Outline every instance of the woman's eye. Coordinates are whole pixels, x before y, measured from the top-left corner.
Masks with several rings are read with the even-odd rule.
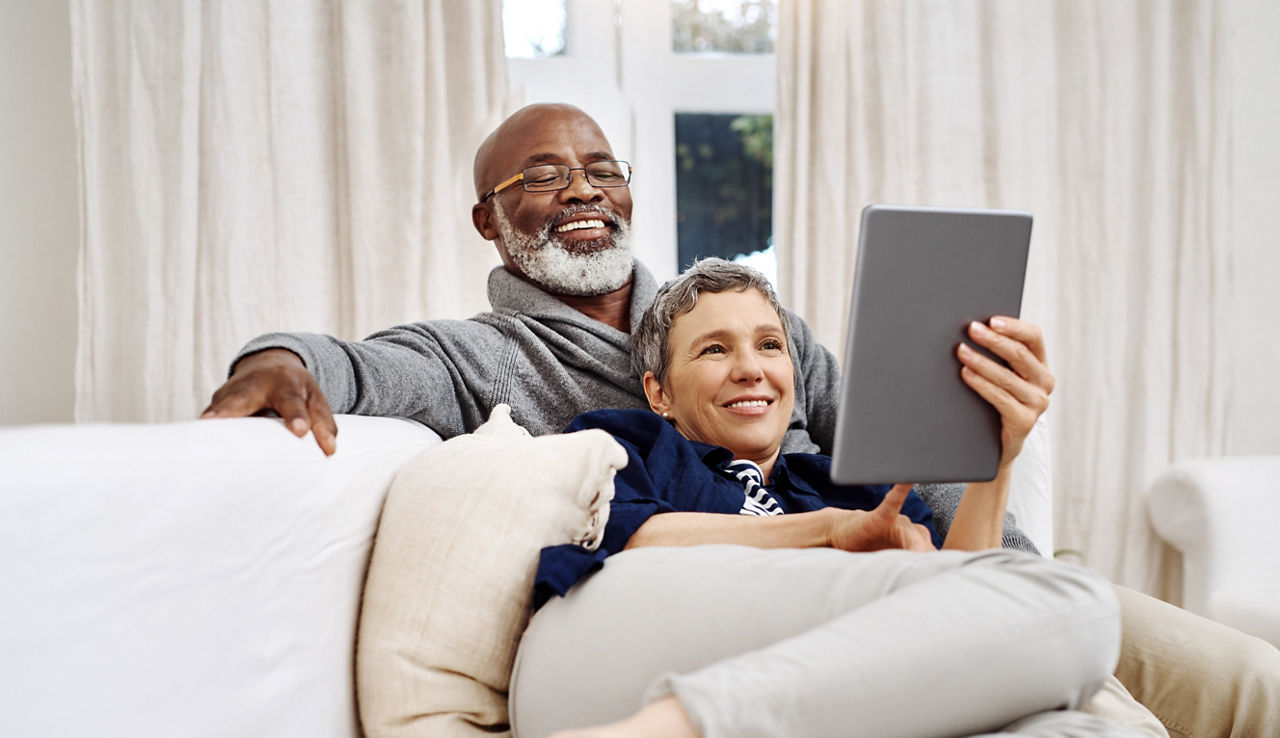
[[[724,353],[724,349],[722,346],[713,344],[705,347],[700,351],[700,355],[713,354],[720,354]]]
[[[773,339],[769,339],[762,343],[761,348],[764,350],[781,351],[783,347],[780,341]]]

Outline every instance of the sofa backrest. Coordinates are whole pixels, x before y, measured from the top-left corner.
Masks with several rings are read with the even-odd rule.
[[[0,609],[0,735],[359,736],[352,675],[360,591],[381,505],[393,476],[403,463],[439,440],[433,432],[408,420],[339,416],[338,454],[326,459],[311,438],[295,439],[276,419],[254,418],[147,425],[92,425],[0,429],[0,580],[5,604]]]

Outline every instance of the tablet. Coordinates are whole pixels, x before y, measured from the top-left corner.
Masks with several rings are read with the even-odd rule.
[[[967,337],[969,321],[985,321],[996,315],[1019,317],[1032,221],[1028,212],[870,205],[863,210],[846,345],[831,472],[833,482],[845,484],[985,481],[995,478],[1000,452],[1000,413],[963,382],[955,349],[961,340],[991,356]]]

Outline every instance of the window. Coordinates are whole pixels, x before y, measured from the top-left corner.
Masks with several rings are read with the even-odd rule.
[[[581,107],[599,121],[619,158],[630,161],[637,168],[632,184],[635,253],[661,281],[675,275],[684,262],[684,252],[709,255],[698,250],[695,235],[682,236],[677,212],[690,212],[707,207],[679,200],[677,181],[682,164],[677,153],[677,129],[696,120],[754,120],[753,146],[761,140],[759,127],[767,120],[770,135],[775,95],[775,65],[772,49],[776,31],[776,2],[767,0],[565,0],[564,51],[558,55],[538,58],[507,58],[513,105],[542,101],[564,101]],[[753,236],[752,249],[768,241],[768,218],[762,234]],[[739,174],[771,183],[771,152],[769,173]],[[769,194],[757,195],[755,201],[770,206]],[[745,133],[729,129],[729,134],[741,143]],[[506,0],[505,6],[523,5],[529,0]],[[772,277],[773,269],[765,262],[763,270]],[[759,207],[753,220],[760,223]]]
[[[736,260],[762,251],[771,256],[772,152],[772,115],[677,113],[675,117],[678,268],[687,268],[697,257],[714,256]],[[772,279],[776,267],[766,272]]]
[[[551,57],[564,54],[566,45],[566,25],[567,17],[565,0],[507,0],[503,5],[503,21],[505,54],[509,58],[531,59]]]
[[[672,0],[672,21],[673,51],[679,53],[696,53],[715,52],[757,54],[773,54],[776,35],[776,16],[777,8],[775,0]]]

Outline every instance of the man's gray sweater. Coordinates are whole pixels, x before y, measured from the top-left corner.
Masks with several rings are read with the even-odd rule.
[[[536,435],[560,432],[579,413],[605,408],[648,408],[640,380],[631,369],[627,334],[590,318],[500,266],[489,275],[488,292],[493,311],[464,320],[437,320],[400,326],[376,333],[361,341],[345,341],[319,334],[271,333],[252,340],[235,359],[268,348],[285,348],[299,355],[315,377],[334,413],[408,417],[420,421],[446,438],[472,431],[486,420],[496,403],[511,405],[514,419]],[[794,314],[787,313],[797,380],[795,411],[784,445],[784,452],[829,452],[833,439],[839,370],[833,356],[815,341],[808,326]],[[656,294],[657,285],[651,273],[637,261],[634,269],[630,316],[633,330]]]
[[[580,413],[605,408],[648,408],[639,377],[631,371],[628,335],[587,316],[499,266],[489,275],[488,294],[493,310],[465,320],[435,320],[404,325],[375,333],[362,341],[343,341],[323,334],[273,333],[254,338],[235,358],[270,348],[285,348],[299,355],[315,378],[333,412],[414,418],[446,438],[470,432],[487,420],[492,407],[502,402],[511,406],[514,420],[536,435],[560,432]],[[838,400],[839,368],[833,356],[815,340],[809,327],[795,314],[785,310],[796,377],[795,409],[781,451],[831,454]],[[657,283],[646,267],[635,262],[629,317],[633,331],[657,292]]]

